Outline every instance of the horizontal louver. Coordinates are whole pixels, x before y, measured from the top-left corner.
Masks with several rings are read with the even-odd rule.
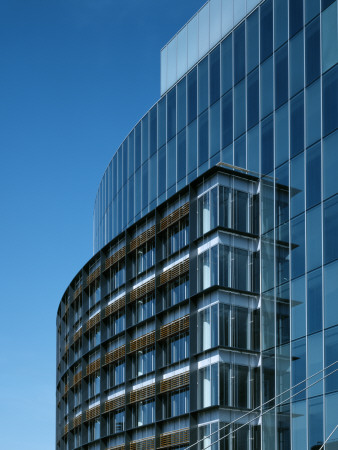
[[[116,397],[114,398],[105,402],[105,406],[104,410],[106,413],[117,409],[123,408],[125,405],[125,395],[120,395],[122,396]]]
[[[82,371],[78,372],[78,373],[74,375],[73,380],[73,386],[74,386],[80,382],[82,378]]]
[[[97,359],[91,363],[87,365],[86,370],[86,374],[87,376],[95,372],[100,369],[100,358]]]
[[[69,424],[66,424],[64,427],[64,434],[68,433],[69,429]]]
[[[113,256],[108,257],[105,262],[105,270],[109,269],[112,266],[126,256],[126,248],[125,246],[123,247],[112,255]]]
[[[160,435],[160,448],[166,448],[174,446],[178,446],[184,444],[188,444],[189,442],[189,430],[190,429],[186,428],[181,430],[170,432],[164,433]]]
[[[105,354],[105,364],[109,364],[122,358],[125,356],[125,345],[124,345],[120,347]]]
[[[100,312],[87,321],[86,325],[86,329],[87,331],[100,322],[100,316],[101,318]]]
[[[138,338],[134,339],[130,341],[130,353],[137,351],[151,345],[155,343],[155,331],[148,333]]]
[[[79,297],[82,292],[82,285],[78,287],[75,291],[73,296],[74,300],[78,297]]]
[[[106,448],[106,450],[125,450],[125,445],[119,445],[117,446]]]
[[[105,317],[107,317],[112,314],[125,307],[125,296],[124,296],[119,299],[108,305],[105,309]]]
[[[134,289],[130,292],[130,302],[132,302],[142,297],[155,290],[155,278],[154,278],[149,281],[141,285]]]
[[[186,372],[178,375],[161,381],[160,384],[160,393],[163,393],[181,388],[185,386],[189,385],[189,373],[188,371]]]
[[[169,227],[178,221],[182,218],[189,214],[189,201],[182,206],[171,213],[165,217],[160,221],[160,231],[162,231]]]
[[[141,401],[151,397],[155,396],[155,384],[153,384],[143,388],[135,390],[130,392],[130,403],[133,403]]]
[[[76,333],[74,333],[73,340],[74,344],[80,337],[81,339],[82,333],[82,326]]]
[[[154,237],[156,232],[156,227],[154,224],[153,226],[132,240],[131,239],[130,246],[130,251],[132,251],[136,249]]]
[[[73,428],[75,428],[81,425],[82,419],[82,414],[81,414],[77,416],[73,419]]]
[[[100,414],[100,405],[98,405],[96,406],[91,408],[86,411],[86,421],[93,419],[99,416]]]
[[[177,278],[182,275],[188,272],[189,272],[189,258],[188,258],[183,261],[162,273],[160,275],[159,284],[162,285]]]
[[[98,267],[96,270],[87,277],[87,285],[89,285],[99,277],[101,273],[101,267]]]
[[[164,339],[181,332],[189,329],[189,315],[187,315],[170,323],[161,327],[160,330],[160,339]]]
[[[130,443],[130,450],[154,450],[155,448],[155,437],[149,437],[151,438],[146,438],[138,440],[132,441]]]

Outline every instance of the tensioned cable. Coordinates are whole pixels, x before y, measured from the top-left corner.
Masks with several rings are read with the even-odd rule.
[[[296,393],[269,409],[260,414],[259,417],[261,417],[267,413],[271,411],[277,407],[290,400],[294,397],[305,391],[319,382],[323,380],[334,373],[338,371],[338,369],[335,369],[335,370],[321,378],[315,381],[315,382]],[[223,436],[211,444],[203,448],[205,449],[202,450],[205,450],[209,448],[221,440],[229,436],[233,433],[236,432],[246,426],[258,418],[256,416],[248,421],[244,424],[240,426],[236,429],[224,436]],[[219,432],[221,430],[236,422],[239,419],[236,419],[236,420],[218,429]],[[211,436],[211,433],[210,435],[203,438],[202,440]],[[192,446],[197,444],[197,443],[201,441],[201,440],[192,445]],[[305,379],[303,382],[307,381]],[[272,401],[273,399],[269,400]],[[275,398],[278,396],[274,397]]]
[[[338,427],[338,423],[336,426],[330,434],[326,439],[322,445],[319,449],[320,450],[322,450],[330,438],[334,433]]]
[[[223,429],[228,427],[233,424],[260,409],[272,401],[292,390],[319,374],[333,366],[338,363],[338,359],[336,361],[325,367],[319,371],[306,378],[295,385],[286,390],[255,408],[222,427],[210,434],[206,436],[185,448],[187,450],[191,448],[204,440],[209,437],[217,433]],[[292,396],[285,400],[279,404],[275,405],[272,409],[273,409],[297,395],[307,389],[308,389],[320,381],[321,381],[338,370],[337,368],[329,374],[318,380],[309,386],[298,392]],[[267,410],[262,414],[260,416],[264,414],[271,410]],[[254,420],[258,417],[256,417],[252,420]]]

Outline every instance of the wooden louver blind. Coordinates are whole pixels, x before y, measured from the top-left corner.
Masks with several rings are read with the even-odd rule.
[[[167,379],[161,381],[160,384],[160,393],[164,393],[170,391],[181,388],[185,386],[189,385],[189,371],[183,373]]]
[[[100,414],[100,405],[98,405],[96,406],[91,408],[86,411],[86,421],[90,420],[99,416]]]
[[[100,322],[100,318],[101,316],[99,311],[97,314],[87,321],[86,325],[86,329],[87,331]]]
[[[130,302],[132,302],[138,299],[155,290],[155,278],[154,278],[149,281],[141,285],[134,289],[130,292]]]
[[[189,258],[188,258],[183,261],[162,273],[160,275],[160,283],[158,284],[162,285],[177,278],[178,277],[188,272],[189,272]]]
[[[112,314],[125,307],[125,296],[124,296],[122,297],[110,304],[105,308],[105,317],[107,317]]]
[[[74,344],[80,337],[81,339],[82,333],[82,326],[76,333],[74,333],[73,340]]]
[[[64,427],[64,434],[68,433],[69,429],[69,424],[67,423]]]
[[[120,445],[118,446],[110,447],[105,450],[125,450],[125,445]]]
[[[132,441],[130,443],[130,450],[154,450],[155,448],[155,438],[154,436],[152,437],[146,438],[138,440]]]
[[[138,338],[134,339],[130,341],[130,353],[135,352],[146,347],[151,345],[155,343],[155,330],[151,332],[146,334]]]
[[[105,270],[109,269],[112,266],[126,256],[126,247],[124,246],[112,255],[106,259],[105,264]]]
[[[130,403],[133,403],[141,401],[151,397],[155,396],[155,383],[140,389],[135,390],[130,392]]]
[[[82,414],[80,414],[74,418],[73,421],[73,428],[75,428],[81,425],[82,419]]]
[[[136,249],[154,237],[156,232],[156,227],[154,224],[153,226],[132,240],[131,239],[130,246],[130,251],[132,251]]]
[[[164,433],[160,435],[160,448],[165,448],[189,443],[189,430],[190,429],[187,428],[176,431]]]
[[[91,363],[87,365],[86,370],[86,374],[87,376],[95,372],[100,369],[100,358],[97,359]]]
[[[98,267],[96,270],[87,277],[87,285],[91,284],[94,281],[100,276],[101,272],[101,267]]]
[[[105,403],[105,407],[104,409],[105,413],[118,409],[123,408],[125,405],[125,395],[122,395],[106,401]]]
[[[82,371],[81,371],[77,373],[76,373],[73,378],[73,386],[74,386],[80,382],[82,378]]]
[[[180,332],[184,331],[188,329],[189,329],[189,315],[187,315],[179,319],[177,319],[170,323],[161,327],[160,330],[160,339],[165,339]]]
[[[165,217],[160,221],[160,231],[162,231],[169,227],[178,221],[182,218],[189,214],[189,202],[187,202],[179,208],[174,211]]]
[[[109,364],[118,360],[124,357],[125,357],[125,345],[122,345],[122,346],[118,348],[107,353],[106,352],[105,359],[105,364]]]
[[[67,384],[65,384],[64,389],[64,395],[67,394],[68,390],[69,390],[69,385]]]
[[[73,297],[74,301],[82,292],[82,285],[80,285],[75,291]]]

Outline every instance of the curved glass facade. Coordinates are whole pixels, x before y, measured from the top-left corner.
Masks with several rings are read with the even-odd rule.
[[[138,123],[115,154],[101,181],[94,208],[94,255],[69,285],[59,306],[57,321],[57,449],[144,450],[185,447],[196,444],[201,449],[211,445],[213,450],[316,450],[321,446],[337,424],[338,380],[336,372],[338,333],[337,283],[338,251],[336,232],[338,225],[338,21],[337,0],[264,0],[184,75]],[[326,449],[337,449],[338,431],[331,436]],[[245,412],[253,420],[249,424],[241,417]]]

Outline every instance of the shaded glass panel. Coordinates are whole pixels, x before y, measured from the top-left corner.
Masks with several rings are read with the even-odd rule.
[[[257,10],[247,18],[247,24],[246,28],[247,38],[247,71],[248,73],[258,65],[259,61],[259,21],[258,10]]]
[[[212,156],[216,154],[220,149],[220,103],[219,101],[213,105],[210,109],[210,156]]]
[[[338,310],[338,304],[337,300],[338,296],[338,285],[337,281],[338,277],[338,262],[336,261],[324,267],[324,294],[325,316],[325,327],[329,327],[337,324]]]
[[[141,161],[141,123],[140,123],[136,126],[135,131],[135,170],[136,170],[140,167]]]
[[[209,57],[210,65],[210,103],[211,105],[219,99],[220,95],[220,46],[217,46],[215,50],[211,52]]]
[[[291,160],[291,184],[290,188],[291,204],[291,217],[293,217],[304,211],[304,155],[300,154],[295,158]]]
[[[304,87],[304,50],[303,31],[302,31],[290,41],[290,93],[291,97]]]
[[[338,37],[337,14],[337,1],[333,5],[323,12],[322,17],[322,67],[323,73],[338,62]]]
[[[306,195],[307,208],[310,208],[315,205],[319,203],[321,199],[321,147],[320,143],[306,150],[306,177],[307,197]]]
[[[307,351],[308,359],[308,375],[309,377],[321,371],[323,367],[323,336],[322,332],[311,335],[308,338],[308,347]],[[321,381],[310,387],[308,391],[308,397],[322,394],[323,382]],[[315,376],[308,380],[308,386],[323,377],[321,372],[319,374]]]
[[[178,134],[177,139],[177,179],[178,181],[182,179],[186,174],[186,129],[185,129],[180,133]]]
[[[288,104],[286,104],[276,112],[275,116],[276,124],[276,138],[275,142],[276,148],[275,150],[276,166],[278,166],[286,161],[289,157],[289,131]]]
[[[323,135],[325,136],[336,129],[338,126],[338,66],[336,66],[328,72],[323,76]]]
[[[222,94],[228,91],[232,86],[233,73],[232,66],[232,33],[228,38],[223,41],[221,45],[221,72],[222,76],[221,85],[221,90]]]
[[[306,89],[306,145],[309,146],[315,142],[320,139],[321,133],[321,92],[320,79]]]
[[[308,444],[310,449],[313,449],[323,444],[323,397],[318,397],[316,398],[309,399],[308,406],[309,415],[308,420],[308,431],[309,429],[308,440],[309,438]]]
[[[321,268],[315,271],[308,274],[307,287],[307,312],[308,334],[309,334],[322,330],[322,273]]]
[[[312,21],[306,28],[305,36],[306,48],[306,84],[309,84],[317,78],[319,77],[320,73],[320,22],[319,17]]]
[[[143,163],[148,159],[149,153],[148,145],[149,141],[148,121],[148,115],[146,115],[142,120],[142,163]]]
[[[208,57],[207,57],[203,60],[202,60],[198,66],[198,112],[200,113],[204,111],[208,106]]]
[[[260,94],[261,114],[261,118],[263,118],[270,113],[273,109],[273,79],[274,81],[273,74],[273,58],[271,58],[261,65],[261,79]]]
[[[305,337],[296,341],[292,342],[291,347],[291,363],[292,379],[291,384],[292,386],[299,385],[294,389],[292,390],[292,394],[299,392],[305,388],[305,383],[301,382],[306,379],[306,342]],[[293,398],[297,401],[306,398],[306,391],[303,391]]]
[[[235,138],[241,135],[245,131],[246,127],[246,102],[245,81],[243,81],[237,85],[234,89],[235,89],[234,102],[235,100],[234,117],[235,121],[234,126]]]
[[[232,90],[226,94],[226,95],[222,97],[222,105],[221,103],[222,111],[222,146],[223,148],[227,146],[232,142],[233,138],[233,103]]]
[[[306,22],[308,22],[316,16],[320,11],[320,0],[306,0],[305,4]]]
[[[150,119],[149,122],[149,144],[150,156],[151,156],[156,152],[157,148],[157,106],[156,106],[154,107],[153,107],[149,114]]]
[[[248,76],[247,81],[247,128],[249,129],[253,126],[257,124],[259,120],[259,73],[258,68]]]
[[[245,74],[245,21],[234,31],[234,79],[235,85],[244,78]]]
[[[164,97],[158,104],[158,146],[160,147],[165,144],[166,140],[166,97]]]
[[[194,68],[188,75],[187,79],[188,87],[188,119],[188,123],[189,123],[196,118],[197,114],[197,68]]]
[[[338,422],[338,410],[337,406],[338,402],[338,394],[330,394],[325,396],[325,436],[327,437],[328,441],[327,448],[329,449],[336,450],[337,446],[338,434],[338,430],[336,430],[329,439],[328,438],[335,428]]]
[[[199,166],[208,160],[208,111],[205,111],[204,113],[200,115],[198,123],[198,164]]]
[[[288,0],[274,0],[274,28],[275,36],[274,34],[275,42],[275,49],[279,48],[288,38]]]
[[[331,365],[337,361],[338,332],[338,327],[336,326],[325,331],[324,338],[324,364],[326,368]],[[325,392],[328,393],[338,391],[338,372],[335,372],[326,378],[324,382],[325,384]],[[332,372],[336,367],[336,366],[329,368],[325,371],[326,375]]]
[[[324,264],[331,262],[338,258],[338,241],[337,237],[338,223],[338,194],[332,198],[324,203],[324,228],[323,232],[324,240]]]
[[[274,144],[273,121],[273,116],[270,116],[262,122],[261,129],[261,170],[263,174],[269,174],[273,170],[274,154]]]
[[[177,131],[179,131],[185,127],[186,125],[186,76],[177,86]]]
[[[239,167],[246,168],[246,135],[245,135],[241,137],[236,141],[235,140],[234,155],[234,164]]]
[[[292,334],[291,338],[296,339],[300,337],[305,336],[306,332],[306,316],[305,293],[305,277],[301,277],[291,282],[291,312]]]
[[[276,52],[275,57],[275,108],[278,108],[284,103],[288,100],[288,48],[287,44],[280,49]]]
[[[304,147],[304,97],[303,93],[301,93],[291,101],[290,133],[290,158],[296,155],[302,151]]]
[[[304,214],[291,221],[291,262],[292,260],[291,269],[292,278],[298,277],[304,273],[305,267],[305,237]]]
[[[291,37],[295,34],[302,28],[303,24],[303,0],[289,0],[289,29],[290,37]]]
[[[168,93],[167,98],[167,140],[169,141],[176,133],[176,88],[174,88]]]
[[[247,155],[247,168],[252,171],[258,173],[259,171],[259,126],[257,126],[253,128],[248,132]]]
[[[313,208],[307,212],[307,268],[309,271],[320,266],[322,262],[322,237],[321,233],[322,229],[321,214],[321,206],[316,206],[318,207]]]
[[[190,173],[197,168],[197,120],[196,120],[190,124],[187,129],[188,133],[188,162],[188,173]]]
[[[176,183],[176,138],[174,138],[168,143],[167,148],[167,188],[171,187],[172,186]]]
[[[164,145],[158,152],[158,195],[160,195],[164,193],[166,188],[166,148]]]
[[[324,195],[324,199],[336,194],[338,191],[338,175],[337,177],[338,169],[338,132],[335,132],[325,138],[323,142],[323,173]]]
[[[263,61],[271,55],[273,50],[273,5],[272,0],[267,0],[261,5],[260,12],[260,56],[261,62]]]

